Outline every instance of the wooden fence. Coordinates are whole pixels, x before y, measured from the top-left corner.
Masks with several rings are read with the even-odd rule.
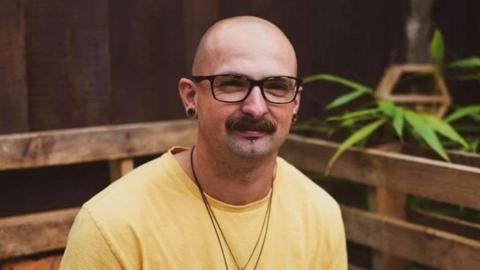
[[[111,181],[116,179],[133,168],[132,158],[148,155],[157,155],[167,150],[173,145],[192,145],[195,137],[195,124],[189,121],[174,121],[50,131],[0,136],[0,170],[23,169],[106,160],[110,162]],[[404,155],[384,152],[376,150],[350,150],[339,159],[331,175],[376,188],[420,196],[431,199],[480,210],[480,168],[452,164]],[[480,269],[480,240],[422,225],[409,222],[402,218],[385,215],[378,211],[368,211],[346,206],[342,206],[348,240],[371,248],[385,254],[399,257],[426,265],[443,269]],[[18,216],[0,218],[0,261],[6,261],[0,267],[20,269],[26,262],[19,262],[17,258],[39,254],[50,254],[57,252],[53,257],[45,257],[41,260],[29,263],[37,264],[34,269],[49,269],[41,261],[49,260],[51,267],[54,261],[57,266],[61,250],[65,247],[67,234],[79,208],[72,208]],[[337,148],[336,144],[324,141],[291,135],[282,150],[282,156],[299,168],[305,171],[322,173],[329,158]],[[443,222],[447,222],[455,227],[462,226],[476,232],[480,232],[480,226],[452,218],[442,218]],[[350,265],[350,269],[361,269],[357,266]],[[73,148],[76,154],[71,156]]]
[[[196,45],[204,31],[217,20],[227,17],[241,15],[256,15],[270,20],[280,26],[290,38],[295,46],[299,60],[299,71],[301,76],[319,72],[332,72],[345,74],[354,74],[364,82],[374,83],[391,59],[390,54],[394,51],[395,60],[400,61],[402,56],[403,33],[406,3],[398,1],[388,3],[382,0],[372,0],[361,3],[354,0],[338,1],[288,0],[244,0],[240,1],[220,0],[114,0],[76,0],[68,1],[46,0],[0,0],[0,112],[0,134],[55,129],[166,120],[182,117],[184,113],[176,90],[179,77],[189,75]],[[335,96],[335,92],[322,93],[312,90],[310,102],[305,98],[302,114],[322,113],[322,105]]]
[[[342,178],[352,182],[364,184],[374,188],[376,203],[375,211],[365,211],[345,206],[342,209],[346,227],[347,237],[350,241],[370,247],[387,255],[392,255],[440,269],[480,269],[480,239],[472,239],[464,236],[409,222],[398,216],[398,194],[411,194],[438,201],[480,210],[480,168],[454,164],[417,157],[377,150],[362,150],[354,149],[346,152],[337,162],[331,173],[332,176]],[[311,139],[292,135],[283,149],[282,155],[298,168],[305,171],[323,173],[329,159],[339,146],[333,143],[315,139]],[[453,218],[436,218],[455,228],[462,228],[474,231],[478,235],[480,231],[480,225],[466,222]],[[387,268],[384,263],[379,269],[391,269],[398,267],[390,262]],[[392,194],[395,198],[387,196]]]

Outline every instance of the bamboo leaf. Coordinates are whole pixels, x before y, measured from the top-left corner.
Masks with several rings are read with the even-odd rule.
[[[453,122],[462,118],[467,117],[474,115],[480,115],[480,105],[475,105],[471,106],[468,106],[459,108],[456,110],[445,119],[446,122]]]
[[[382,125],[384,124],[386,120],[384,119],[380,119],[364,127],[357,131],[344,141],[339,147],[335,153],[329,161],[327,166],[326,173],[328,174],[331,168],[337,159],[349,148],[354,145],[358,142],[366,138]]]
[[[480,122],[480,114],[473,114],[469,115],[470,118],[478,122]]]
[[[476,73],[478,74],[471,74],[465,75],[457,76],[453,79],[460,81],[473,81],[480,80],[480,73]]]
[[[403,133],[404,119],[403,113],[403,109],[400,107],[396,106],[393,102],[384,100],[378,101],[378,105],[383,114],[393,120],[393,126],[397,135],[401,138]]]
[[[360,97],[366,93],[368,92],[366,92],[357,90],[352,92],[351,92],[341,96],[332,101],[331,103],[326,106],[326,109],[329,110],[346,104]]]
[[[346,119],[342,121],[340,125],[342,127],[349,128],[353,127],[353,126],[355,123],[356,122],[352,119]]]
[[[385,100],[379,100],[378,103],[379,109],[386,115],[391,118],[395,117],[396,107],[393,103],[393,102]]]
[[[471,58],[461,59],[450,63],[445,67],[450,68],[466,68],[464,69],[473,68],[480,68],[480,57],[469,57]]]
[[[405,111],[405,118],[412,128],[427,144],[431,148],[445,160],[450,161],[442,145],[439,140],[434,131],[426,122],[421,116],[411,111]]]
[[[340,84],[349,88],[353,89],[354,91],[348,93],[337,98],[329,104],[326,108],[328,110],[340,106],[344,105],[356,99],[365,94],[373,94],[373,89],[369,87],[347,79],[337,76],[329,74],[318,74],[310,76],[304,78],[304,83],[309,83],[322,80]]]
[[[319,81],[323,80],[332,82],[340,84],[355,90],[358,91],[366,93],[373,93],[373,89],[372,88],[344,78],[337,76],[329,74],[318,74],[310,76],[304,78],[303,81],[305,83],[310,83],[315,81]]]
[[[442,65],[444,60],[444,47],[443,36],[441,32],[437,29],[436,29],[433,36],[432,41],[431,39],[430,50],[431,56],[435,63],[439,65]]]
[[[462,145],[465,149],[469,149],[469,146],[467,142],[446,122],[437,117],[430,115],[423,115],[423,117],[427,122],[432,129],[453,141],[458,143]]]
[[[401,138],[402,138],[403,133],[404,121],[404,111],[402,108],[398,107],[397,107],[395,111],[393,122],[393,125],[396,132],[400,139]]]
[[[363,118],[363,117],[377,114],[380,110],[377,108],[371,108],[369,109],[365,109],[347,113],[341,116],[338,116],[330,117],[326,120],[328,121],[336,121],[350,119]]]
[[[480,138],[476,138],[478,139],[474,139],[470,144],[470,148],[473,153],[475,153],[479,152],[480,140]]]

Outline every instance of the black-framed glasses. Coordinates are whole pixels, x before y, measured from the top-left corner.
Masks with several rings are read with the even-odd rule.
[[[260,88],[262,95],[266,101],[277,104],[285,104],[294,101],[302,81],[301,79],[295,77],[285,76],[277,76],[267,77],[261,80],[253,80],[243,75],[229,74],[218,74],[220,75],[197,76],[190,76],[191,80],[198,83],[207,79],[210,82],[211,90],[213,97],[219,101],[229,103],[235,103],[244,101],[248,97],[254,86],[258,86]]]

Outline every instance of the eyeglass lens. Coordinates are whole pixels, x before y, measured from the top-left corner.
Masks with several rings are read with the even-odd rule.
[[[246,98],[246,96],[251,88],[252,82],[247,78],[243,76],[231,75],[220,75],[215,77],[212,88],[215,98],[221,101],[232,102],[240,101]],[[295,95],[297,84],[296,79],[285,77],[271,77],[273,78],[268,78],[262,81],[262,86],[265,98],[270,102],[279,103],[287,103],[292,101]]]

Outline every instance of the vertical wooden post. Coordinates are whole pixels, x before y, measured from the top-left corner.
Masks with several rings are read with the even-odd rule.
[[[121,159],[117,160],[112,160],[109,162],[110,174],[110,178],[111,182],[113,182],[117,180],[129,172],[134,169],[134,164],[133,159]]]
[[[401,219],[405,219],[405,204],[406,198],[405,194],[392,191],[386,188],[377,188],[369,193],[369,203],[371,210],[381,215]],[[380,270],[406,270],[409,263],[407,260],[400,258],[388,253],[388,251],[383,251],[381,252],[376,252],[373,258],[373,269]]]

